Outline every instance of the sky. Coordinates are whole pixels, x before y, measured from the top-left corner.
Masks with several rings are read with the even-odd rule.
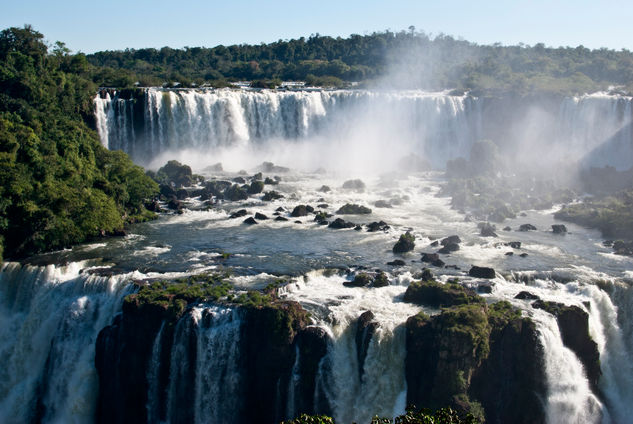
[[[103,3],[86,0],[0,0],[0,29],[28,24],[43,34],[48,42],[62,41],[74,52],[90,53],[103,50],[168,46],[174,48],[239,44],[258,44],[316,34],[346,37],[352,34],[366,34],[388,30],[395,31],[406,30],[411,26],[430,35],[444,34],[482,44],[500,43],[506,45],[543,43],[551,47],[583,45],[588,48],[633,49],[633,3],[629,0],[548,0],[521,1],[517,0],[417,0],[361,0],[316,1],[288,0],[251,1],[243,0],[217,1],[169,0],[111,0]]]

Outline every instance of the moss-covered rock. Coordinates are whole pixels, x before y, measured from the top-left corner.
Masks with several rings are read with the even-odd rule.
[[[394,253],[404,253],[409,252],[413,250],[415,246],[415,236],[408,231],[401,235],[399,239],[395,244],[392,249]]]
[[[447,307],[468,304],[481,304],[485,303],[484,299],[479,296],[472,290],[464,287],[457,283],[442,283],[432,280],[428,281],[415,281],[410,284],[405,293],[404,298],[405,301],[421,305],[439,308],[440,307]]]
[[[343,206],[336,211],[337,214],[371,214],[372,210],[369,208],[365,206],[356,204],[352,204],[348,203]]]

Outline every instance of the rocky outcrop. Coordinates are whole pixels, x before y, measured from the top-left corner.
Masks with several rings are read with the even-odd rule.
[[[374,314],[370,311],[366,311],[358,317],[356,324],[356,330],[355,339],[357,355],[359,375],[362,378],[365,360],[371,340],[379,326],[378,322],[374,321]]]
[[[342,187],[349,190],[353,190],[360,193],[364,191],[366,187],[364,182],[362,180],[358,179],[354,179],[352,180],[348,180],[344,182]]]
[[[495,278],[495,271],[493,268],[487,267],[481,267],[473,265],[469,271],[469,276],[477,278],[483,278],[490,279]]]
[[[401,235],[399,239],[395,244],[392,249],[394,253],[404,253],[409,252],[413,250],[415,246],[415,236],[408,231]]]
[[[336,211],[337,214],[371,214],[372,210],[371,209],[361,205],[354,204],[350,204],[348,203],[343,206]]]

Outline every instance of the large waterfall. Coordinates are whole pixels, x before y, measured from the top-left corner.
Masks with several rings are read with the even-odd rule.
[[[95,99],[96,120],[102,143],[110,149],[122,149],[142,164],[152,164],[152,160],[167,152],[176,157],[188,150],[218,158],[228,151],[257,152],[297,165],[297,156],[330,156],[345,155],[373,159],[382,164],[397,152],[402,157],[412,152],[436,167],[442,168],[448,159],[468,155],[471,144],[478,139],[489,138],[501,146],[512,146],[524,161],[530,159],[541,162],[545,156],[535,154],[536,150],[543,151],[550,160],[582,160],[592,166],[612,165],[627,170],[633,163],[632,99],[625,97],[597,94],[551,100],[478,98],[469,96],[453,96],[443,92],[346,90],[277,92],[272,90],[253,91],[229,89],[164,89],[150,88],[126,98],[114,93],[102,92]],[[294,151],[288,155],[279,155],[281,147]],[[315,168],[323,163],[307,163]]]
[[[50,423],[89,423],[93,421],[98,384],[98,380],[94,364],[95,350],[95,341],[100,330],[109,323],[120,308],[122,299],[129,291],[125,276],[103,277],[79,272],[86,267],[86,263],[71,263],[65,266],[35,266],[6,263],[0,273],[0,354],[3,364],[0,368],[0,422],[7,423],[45,422]]]

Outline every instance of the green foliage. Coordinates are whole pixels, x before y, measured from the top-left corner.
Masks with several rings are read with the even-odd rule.
[[[145,176],[142,168],[134,165],[127,156],[119,152],[109,152],[101,146],[97,134],[86,125],[85,119],[93,114],[92,100],[97,87],[88,79],[90,66],[83,54],[69,55],[63,43],[58,43],[52,54],[48,54],[42,35],[28,27],[22,28],[10,28],[0,32],[0,238],[4,238],[4,253],[11,258],[68,246],[85,240],[89,237],[110,233],[122,228],[125,222],[148,216],[142,201],[156,193],[157,186]]]
[[[457,283],[440,283],[433,280],[427,281],[415,281],[410,284],[405,293],[404,298],[405,301],[433,307],[445,307],[466,304],[485,304],[485,300],[474,292]]]
[[[387,418],[373,417],[369,424],[475,424],[480,422],[472,414],[468,414],[461,416],[454,410],[449,407],[437,409],[436,412],[426,408],[419,410],[411,406],[407,408],[405,414],[392,418]],[[335,420],[324,415],[311,415],[303,414],[292,420],[282,422],[281,424],[333,424]]]
[[[308,38],[281,40],[269,44],[218,46],[211,48],[195,48],[173,49],[168,47],[99,52],[86,57],[93,67],[93,81],[102,86],[126,87],[138,81],[145,85],[149,82],[154,85],[178,81],[182,86],[205,81],[213,86],[231,80],[305,80],[311,85],[340,87],[341,82],[378,80],[389,72],[395,72],[395,77],[386,82],[393,87],[435,89],[456,88],[462,91],[471,89],[475,94],[512,91],[521,95],[537,91],[559,94],[582,93],[619,85],[630,92],[633,85],[633,53],[627,50],[616,51],[606,49],[590,50],[582,46],[572,47],[547,48],[541,44],[525,46],[480,45],[442,35],[431,38],[425,33],[413,31],[384,31],[361,36],[354,34],[347,38],[313,35]]]
[[[274,301],[274,297],[270,294],[265,294],[259,291],[255,290],[250,290],[234,298],[232,302],[242,306],[255,307],[261,307],[270,305]]]
[[[187,165],[182,164],[175,160],[169,160],[167,164],[158,170],[156,176],[156,180],[161,183],[168,185],[173,185],[177,188],[194,185],[194,179],[191,168]]]

